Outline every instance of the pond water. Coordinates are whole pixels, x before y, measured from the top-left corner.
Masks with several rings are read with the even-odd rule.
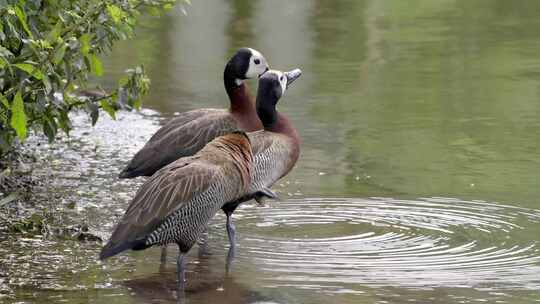
[[[142,113],[120,113],[116,122],[104,116],[93,129],[84,115],[73,115],[75,130],[57,144],[42,144],[35,149],[42,164],[33,174],[52,179],[39,192],[63,209],[75,202],[66,221],[87,223],[93,232],[106,237],[143,180],[118,180],[115,176],[158,127],[177,113],[201,107],[226,107],[227,100],[221,79],[225,61],[238,47],[249,46],[260,50],[275,69],[302,68],[304,73],[281,100],[277,109],[290,117],[303,139],[301,157],[294,171],[274,186],[281,199],[262,208],[248,203],[235,212],[239,246],[232,264],[226,272],[228,243],[222,214],[217,215],[209,229],[208,254],[194,247],[189,254],[187,300],[196,303],[540,303],[540,38],[540,2],[493,0],[466,1],[434,0],[417,1],[307,0],[300,1],[194,0],[184,16],[178,8],[161,17],[143,17],[135,39],[118,44],[104,62],[107,74],[100,84],[110,88],[125,69],[143,63],[153,82]],[[160,248],[124,254],[101,263],[96,259],[100,244],[31,237],[0,236],[0,302],[35,303],[175,303],[175,248],[170,247],[168,264],[160,266]]]

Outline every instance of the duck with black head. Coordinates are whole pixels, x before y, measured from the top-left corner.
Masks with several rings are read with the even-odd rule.
[[[256,102],[257,113],[263,125],[263,130],[248,133],[252,146],[254,161],[254,167],[252,172],[250,189],[241,199],[226,203],[221,209],[227,214],[227,226],[230,242],[233,247],[235,243],[235,228],[232,222],[231,215],[240,203],[253,199],[261,203],[266,198],[277,198],[277,196],[270,188],[275,182],[289,173],[297,162],[300,152],[300,138],[294,126],[286,116],[276,110],[277,103],[281,99],[288,88],[302,73],[300,69],[296,69],[286,72],[270,70],[259,78]]]
[[[160,128],[141,149],[135,155],[118,177],[123,178],[133,178],[139,176],[151,176],[158,170],[181,157],[193,155],[204,147],[208,142],[217,137],[231,132],[235,130],[253,131],[262,129],[262,125],[258,117],[253,99],[249,93],[245,80],[258,77],[268,70],[269,66],[264,56],[257,50],[250,48],[241,48],[232,56],[225,66],[223,78],[230,105],[228,109],[221,109],[203,108],[182,113]]]

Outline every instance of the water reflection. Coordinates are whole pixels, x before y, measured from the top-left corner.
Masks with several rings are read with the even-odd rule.
[[[441,198],[409,199],[375,198],[300,198],[274,202],[265,208],[249,205],[242,206],[235,215],[239,238],[236,256],[228,272],[227,261],[228,243],[222,214],[218,214],[211,224],[207,255],[193,250],[189,253],[186,297],[192,303],[207,303],[221,299],[223,303],[245,303],[265,301],[324,303],[338,299],[340,303],[356,303],[359,299],[381,301],[403,297],[422,299],[429,296],[441,302],[464,296],[496,300],[511,298],[531,299],[539,288],[540,260],[538,244],[534,237],[540,226],[540,211],[497,203]],[[68,240],[14,236],[0,239],[0,272],[10,279],[0,281],[0,292],[9,299],[39,301],[79,301],[82,295],[98,301],[174,302],[177,298],[175,280],[175,266],[176,248],[169,246],[169,262],[160,270],[160,248],[124,254],[103,263],[96,261],[100,244]],[[141,181],[117,180],[116,175],[125,162],[125,156],[134,152],[155,129],[158,121],[154,111],[143,113],[120,113],[117,122],[104,117],[92,130],[87,128],[88,120],[84,114],[72,116],[75,127],[71,138],[62,138],[63,144],[41,145],[36,152],[45,162],[33,174],[52,177],[55,187],[41,190],[43,197],[56,197],[56,206],[60,209],[71,201],[76,201],[76,207],[66,216],[66,223],[88,223],[92,232],[106,239],[116,218],[120,215]],[[276,188],[283,196],[299,186],[286,181]],[[113,139],[119,130],[132,136]]]
[[[250,221],[244,228],[256,233],[258,229],[249,226],[264,227],[261,237],[250,237],[244,240],[241,254],[244,258],[253,260],[267,273],[267,277],[257,279],[280,285],[298,284],[303,287],[330,284],[340,293],[341,288],[356,289],[348,284],[360,286],[445,287],[489,287],[493,289],[540,289],[536,277],[540,270],[537,241],[516,242],[513,235],[522,233],[524,228],[520,225],[537,225],[540,213],[536,211],[495,204],[440,198],[431,198],[423,200],[399,200],[383,198],[373,199],[306,199],[285,202],[266,210],[255,209],[245,221]]]
[[[273,66],[280,68],[301,66],[305,74],[279,105],[281,111],[291,117],[303,137],[303,154],[291,180],[303,183],[301,192],[324,195],[389,195],[430,196],[439,195],[509,201],[519,201],[532,208],[538,195],[540,163],[535,156],[540,134],[538,87],[540,76],[540,44],[535,38],[540,27],[540,19],[535,17],[540,10],[537,4],[523,5],[502,1],[414,1],[405,5],[398,1],[279,1],[240,1],[218,2],[200,0],[189,8],[188,17],[175,12],[160,19],[147,18],[135,42],[120,44],[106,61],[112,79],[125,67],[143,62],[153,80],[152,91],[144,104],[168,116],[179,111],[200,107],[223,107],[227,104],[221,78],[225,60],[241,44],[261,49]]]
[[[173,266],[168,270],[163,270],[158,273],[135,279],[129,279],[121,283],[130,291],[134,300],[139,303],[151,303],[155,302],[164,303],[251,303],[264,300],[264,298],[251,291],[247,286],[237,283],[233,277],[222,271],[216,271],[216,269],[223,269],[211,264],[209,257],[199,257],[193,268],[188,271],[189,282],[187,283],[185,292],[179,296],[177,289],[176,270]]]

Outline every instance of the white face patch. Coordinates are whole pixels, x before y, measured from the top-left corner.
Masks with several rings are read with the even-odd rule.
[[[266,71],[269,67],[267,62],[263,55],[261,53],[254,49],[249,48],[250,52],[251,50],[251,55],[249,64],[248,69],[245,75],[246,78],[249,79],[258,77]]]
[[[282,72],[277,70],[270,70],[266,73],[268,73],[276,75],[281,87],[282,91],[282,95],[284,95],[285,92],[287,87],[287,79],[286,75]]]

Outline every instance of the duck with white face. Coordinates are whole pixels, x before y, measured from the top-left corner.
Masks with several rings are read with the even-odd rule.
[[[253,199],[262,204],[264,199],[278,197],[270,188],[275,182],[289,173],[297,162],[300,151],[300,138],[294,126],[286,116],[276,110],[277,103],[283,96],[292,83],[301,76],[302,72],[299,68],[286,72],[274,70],[269,70],[259,78],[256,103],[257,113],[263,125],[263,130],[248,133],[251,142],[253,153],[253,168],[250,189],[242,198],[225,204],[222,209],[227,214],[227,229],[232,249],[235,244],[235,229],[231,215],[240,203]]]
[[[266,121],[266,115],[272,116],[272,119],[277,119],[278,112],[276,111],[275,106],[279,100],[285,93],[285,92],[296,79],[301,76],[302,72],[299,68],[287,72],[283,72],[276,70],[270,70],[259,79],[259,87],[257,93],[256,107],[259,118],[263,124],[265,131],[273,125],[270,121]]]
[[[225,88],[229,98],[230,109],[219,109],[203,108],[182,113],[167,123],[154,134],[141,150],[137,152],[126,167],[120,174],[119,178],[133,178],[139,176],[150,176],[163,167],[181,157],[193,155],[204,147],[209,142],[217,137],[236,130],[251,131],[262,129],[262,125],[257,115],[253,98],[250,95],[244,80],[260,77],[270,68],[267,61],[260,52],[251,48],[241,48],[230,58],[225,67],[223,76]]]
[[[241,48],[229,59],[224,69],[223,78],[225,89],[228,96],[230,105],[228,109],[221,109],[203,108],[182,113],[168,122],[154,134],[141,150],[139,150],[120,174],[119,178],[132,178],[140,176],[151,176],[162,168],[180,158],[193,155],[199,151],[215,138],[237,130],[250,131],[259,130],[263,128],[256,111],[255,101],[250,94],[246,84],[246,80],[259,77],[269,70],[269,64],[263,55],[257,50],[250,48]],[[162,252],[162,262],[166,259],[166,248]],[[191,186],[198,187],[198,183]]]
[[[226,82],[228,77],[233,79],[236,86],[241,86],[244,82],[244,80],[249,79],[257,78],[269,70],[269,66],[264,56],[257,50],[250,48],[241,48],[236,54],[228,63],[224,73],[224,77]],[[229,86],[225,83],[226,89]]]

